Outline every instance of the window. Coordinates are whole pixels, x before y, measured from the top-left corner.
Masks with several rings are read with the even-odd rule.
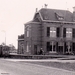
[[[58,12],[55,13],[55,14],[58,20],[62,21],[63,19],[64,21],[64,15],[62,13]]]
[[[72,38],[72,28],[66,28],[66,38]]]
[[[29,52],[29,46],[27,41],[26,44],[26,51]]]
[[[27,30],[27,37],[29,37],[29,30]]]
[[[47,51],[54,52],[56,51],[56,46],[55,48],[56,43],[52,41],[51,42],[47,42]]]
[[[50,37],[56,37],[56,28],[54,27],[50,27]]]
[[[58,20],[63,20],[65,18],[58,16]]]
[[[27,37],[29,37],[29,27],[27,27]]]
[[[47,27],[47,37],[56,37],[56,28],[54,27]]]

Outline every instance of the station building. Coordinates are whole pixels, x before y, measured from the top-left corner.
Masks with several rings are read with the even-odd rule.
[[[24,54],[29,55],[27,54],[31,55],[29,54],[33,55],[37,55],[39,52],[41,48],[42,48],[45,54],[64,54],[68,52],[69,53],[75,53],[75,11],[75,7],[73,8],[74,10],[73,12],[71,12],[67,10],[63,10],[55,9],[43,8],[39,10],[36,10],[36,14],[35,12],[34,17],[32,20],[32,21],[29,22],[24,25],[25,28],[24,33]]]

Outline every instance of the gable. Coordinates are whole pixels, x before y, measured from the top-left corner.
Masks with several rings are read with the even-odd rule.
[[[33,21],[38,22],[42,21],[41,20],[39,13],[36,13],[33,19]]]

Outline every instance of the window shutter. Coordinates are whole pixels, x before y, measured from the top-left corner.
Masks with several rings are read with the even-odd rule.
[[[64,28],[63,31],[63,37],[66,37],[66,28]]]
[[[50,35],[50,27],[47,27],[47,37],[51,36]]]
[[[58,27],[56,32],[56,36],[59,37],[60,37],[60,28]]]
[[[75,38],[75,29],[73,27],[72,32],[72,37]]]

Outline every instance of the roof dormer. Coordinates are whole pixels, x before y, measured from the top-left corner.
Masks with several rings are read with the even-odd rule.
[[[64,18],[63,14],[59,12],[55,12],[55,15],[57,19],[61,21],[65,19]]]

